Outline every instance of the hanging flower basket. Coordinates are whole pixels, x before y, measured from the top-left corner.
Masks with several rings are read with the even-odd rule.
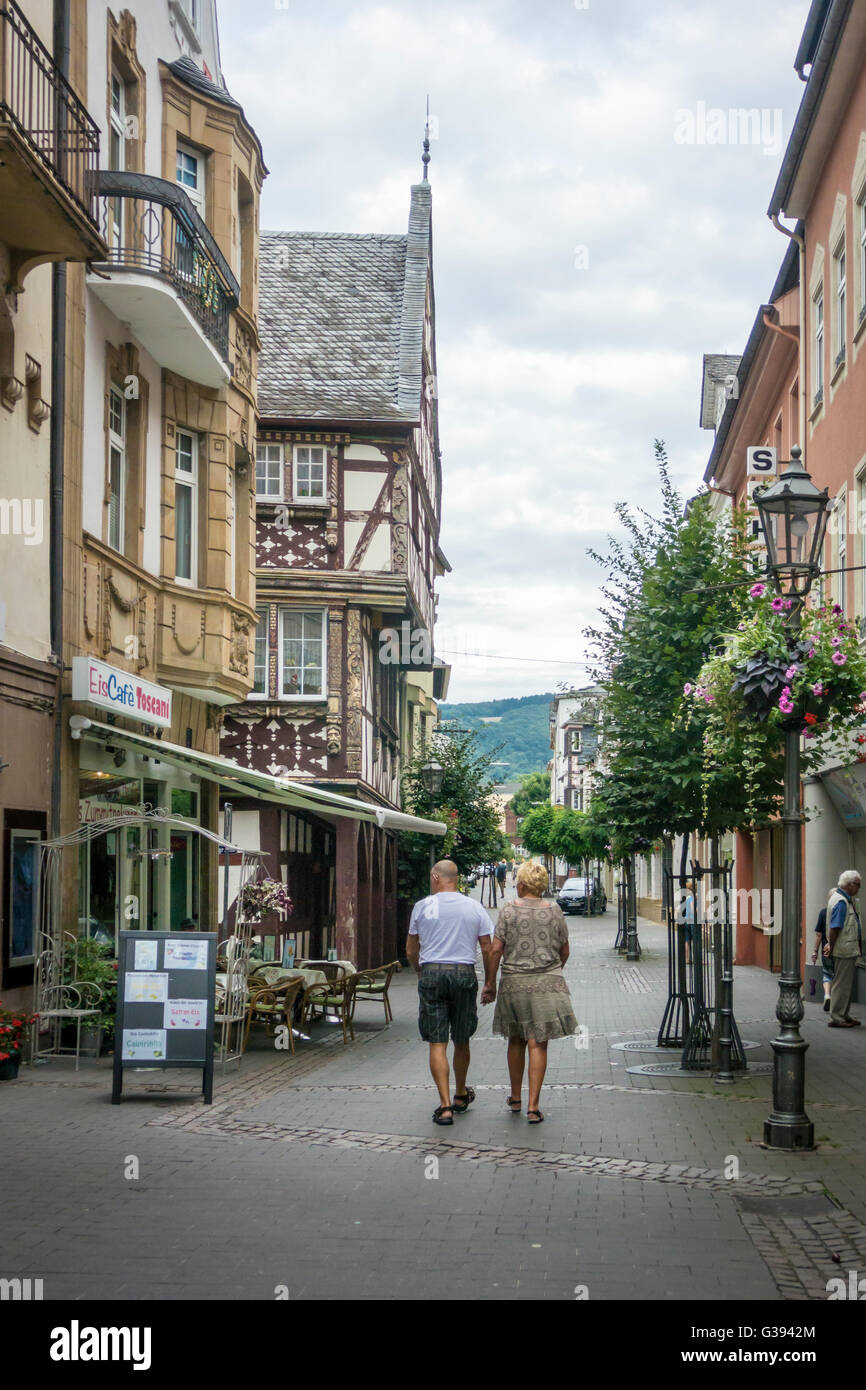
[[[267,878],[248,881],[241,890],[239,905],[239,917],[246,921],[257,923],[270,913],[279,912],[286,916],[292,916],[294,909],[293,903],[283,884],[277,880]]]
[[[803,609],[798,627],[790,624],[793,600],[773,595],[764,583],[755,583],[742,607],[738,629],[724,636],[720,650],[705,662],[695,681],[683,687],[687,719],[701,711],[704,722],[704,772],[729,760],[732,741],[739,735],[746,748],[744,769],[751,807],[758,769],[766,766],[765,758],[779,750],[785,732],[796,728],[807,742],[807,762],[816,761],[830,737],[846,736],[866,722],[866,661],[861,653],[855,623],[845,619],[838,604]]]

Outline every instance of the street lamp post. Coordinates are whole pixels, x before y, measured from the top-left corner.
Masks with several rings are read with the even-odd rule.
[[[805,1112],[805,1053],[808,1047],[798,1028],[804,1012],[801,996],[800,945],[802,922],[802,823],[800,772],[800,720],[785,728],[784,799],[783,821],[784,853],[782,922],[782,965],[776,1014],[781,1027],[779,1036],[771,1041],[774,1055],[773,1109],[764,1126],[765,1146],[788,1151],[814,1149],[814,1126]],[[829,505],[828,491],[819,492],[801,463],[801,447],[793,445],[788,470],[755,499],[767,549],[767,568],[777,592],[790,602],[785,623],[793,640],[799,630],[802,607],[819,569]]]
[[[440,763],[435,759],[430,757],[421,768],[421,780],[426,791],[434,797],[440,794],[442,787],[444,771]],[[435,862],[435,848],[431,839],[430,848],[430,868],[432,869]]]

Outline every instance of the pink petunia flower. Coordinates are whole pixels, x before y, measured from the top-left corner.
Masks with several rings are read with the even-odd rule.
[[[684,695],[689,695],[692,693],[693,687],[691,683],[685,683],[683,690]]]
[[[766,587],[763,583],[756,583],[749,591],[751,597],[761,597],[765,593]]]
[[[832,654],[832,660],[834,664],[841,665],[846,663],[847,659],[843,653],[837,651]]]
[[[812,687],[812,693],[817,696],[824,694],[824,689],[823,685],[820,681],[815,683]]]
[[[841,645],[841,640],[838,636],[834,636],[831,640],[831,645],[837,647]]]
[[[786,670],[785,675],[785,679],[790,681],[796,677],[798,668],[794,665],[792,665]]]

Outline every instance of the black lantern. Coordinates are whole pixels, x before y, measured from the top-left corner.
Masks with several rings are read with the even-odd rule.
[[[767,550],[768,568],[780,591],[788,596],[803,598],[808,594],[814,578],[821,572],[821,559],[830,503],[827,489],[819,492],[801,463],[801,448],[796,445],[791,448],[791,460],[785,473],[775,482],[755,497]]]
[[[421,769],[421,777],[423,785],[426,791],[433,796],[437,796],[441,791],[443,779],[443,769],[440,763],[434,759],[429,759]]]

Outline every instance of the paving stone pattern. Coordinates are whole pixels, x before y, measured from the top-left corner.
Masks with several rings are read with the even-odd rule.
[[[532,1127],[506,1109],[505,1042],[491,1034],[492,1008],[482,1009],[470,1076],[478,1100],[451,1128],[435,1128],[429,1119],[436,1100],[417,1033],[415,977],[403,972],[393,986],[394,1024],[384,1027],[380,1006],[367,1002],[356,1014],[356,1042],[344,1047],[340,1029],[319,1025],[293,1055],[278,1051],[255,1029],[247,1056],[216,1076],[214,1105],[203,1107],[196,1073],[127,1072],[122,1105],[110,1107],[110,1061],[85,1062],[77,1076],[65,1060],[23,1070],[20,1081],[0,1085],[0,1169],[5,1175],[0,1217],[0,1276],[43,1277],[46,1298],[269,1298],[284,1284],[293,1299],[449,1298],[572,1300],[578,1285],[587,1285],[591,1299],[825,1299],[827,1281],[854,1269],[866,1276],[866,1073],[863,1030],[828,1032],[820,1007],[806,1004],[808,1106],[820,1145],[813,1154],[773,1155],[759,1146],[771,1099],[771,1078],[748,1071],[729,1087],[716,1087],[710,1077],[635,1078],[625,1068],[641,1054],[614,1051],[613,1043],[635,1040],[654,1047],[666,990],[665,930],[641,920],[642,960],[629,966],[612,949],[617,927],[612,910],[604,918],[570,919],[572,950],[567,975],[585,1036],[550,1044],[544,1125]],[[734,1012],[760,1046],[748,1061],[769,1062],[778,981],[761,970],[736,969]],[[138,1178],[127,1177],[130,1157],[138,1161]]]

